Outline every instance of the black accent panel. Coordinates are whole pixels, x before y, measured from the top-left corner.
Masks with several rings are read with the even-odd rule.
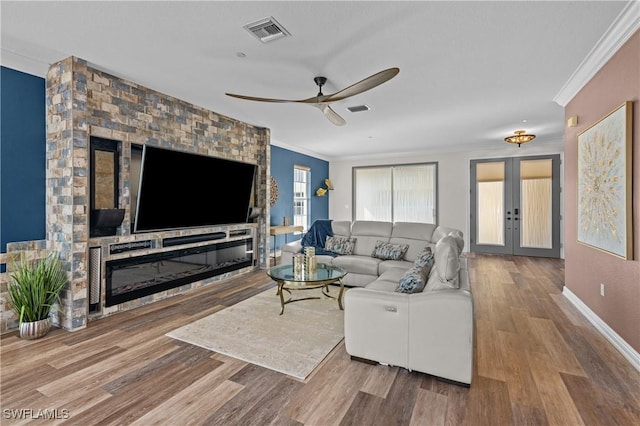
[[[135,241],[120,243],[109,244],[109,254],[111,255],[126,252],[146,249],[150,249],[155,248],[155,240],[143,240],[141,241]]]
[[[183,236],[163,238],[162,243],[163,247],[167,247],[199,242],[216,240],[223,239],[227,236],[225,232],[216,232],[212,233],[203,234],[195,235]]]
[[[91,210],[90,214],[91,232],[91,237],[102,236],[112,236],[117,234],[117,229],[122,223],[124,219],[125,211],[124,209],[97,209],[95,210]]]
[[[92,221],[93,226],[100,228],[105,228],[117,227],[121,225],[124,219],[125,211],[124,209],[99,209],[91,211]]]

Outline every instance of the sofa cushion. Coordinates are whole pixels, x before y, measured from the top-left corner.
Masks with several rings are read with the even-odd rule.
[[[346,237],[350,236],[351,232],[351,222],[349,221],[337,221],[333,220],[331,224],[334,236],[339,236]]]
[[[378,279],[365,286],[369,290],[374,290],[390,292],[394,292],[397,287],[398,280],[392,280]]]
[[[357,239],[356,245],[354,249],[354,255],[370,256],[374,249],[376,243],[379,239],[388,243],[391,233],[393,224],[390,222],[368,221],[357,221],[353,223],[351,230],[351,236]]]
[[[393,226],[391,238],[403,238],[416,240],[431,241],[432,235],[437,225],[425,223],[403,222],[396,222]]]
[[[390,243],[401,244],[408,244],[409,248],[405,254],[404,259],[413,262],[421,251],[425,244],[429,243],[434,246],[436,240],[432,240],[432,235],[436,225],[433,224],[419,223],[399,222],[394,224],[391,236],[389,240]]]
[[[316,254],[316,260],[318,264],[322,263],[324,264],[328,264],[328,265],[332,264],[332,262],[334,258],[333,256],[326,255],[322,255]]]
[[[328,251],[342,255],[349,255],[353,254],[354,249],[356,241],[355,238],[332,236],[327,236],[325,242],[324,248]]]
[[[381,280],[394,282],[394,286],[393,290],[395,290],[398,282],[407,271],[407,270],[411,268],[401,268],[395,267],[397,268],[388,268],[385,272],[381,273],[378,279]],[[382,262],[385,263],[387,262]]]
[[[399,281],[395,291],[402,293],[416,293],[421,292],[425,288],[427,280],[428,273],[425,273],[427,268],[420,265],[416,265],[407,271],[406,271]]]
[[[371,255],[372,257],[377,258],[384,260],[401,260],[404,256],[409,247],[409,244],[395,244],[382,241],[378,240]]]
[[[436,278],[430,277],[428,284],[433,284],[427,286],[427,290],[434,290],[442,288],[458,288],[458,275],[460,268],[460,264],[458,246],[454,237],[446,235],[436,244],[434,256],[436,273],[432,274]]]
[[[356,273],[370,275],[376,277],[378,276],[378,266],[381,261],[380,259],[369,257],[371,256],[346,255],[345,255],[334,258],[332,264],[343,268],[350,273]]]
[[[380,263],[378,267],[378,272],[381,277],[386,271],[390,269],[397,268],[401,269],[403,273],[407,270],[414,266],[414,262],[410,262],[405,260],[385,260]]]

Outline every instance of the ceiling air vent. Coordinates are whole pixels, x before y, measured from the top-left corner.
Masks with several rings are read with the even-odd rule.
[[[366,111],[370,110],[370,107],[366,105],[359,105],[357,106],[347,107],[348,110],[352,112],[359,112]]]
[[[268,17],[248,24],[243,27],[259,40],[264,43],[276,40],[285,37],[290,36],[290,33],[279,23],[272,17]]]

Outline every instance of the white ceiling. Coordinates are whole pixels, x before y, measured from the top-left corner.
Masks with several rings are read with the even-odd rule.
[[[44,77],[50,63],[74,55],[105,71],[225,115],[271,129],[272,143],[333,161],[358,156],[401,155],[436,151],[481,150],[504,145],[503,138],[520,127],[538,135],[533,143],[561,144],[564,125],[563,109],[553,99],[624,8],[627,1],[522,1],[500,2],[366,1],[230,2],[17,2],[1,1],[1,65]],[[323,91],[327,95],[388,67],[400,67],[400,75],[377,88],[331,105],[348,123],[342,127],[333,126],[316,108],[301,104],[279,104],[245,101],[225,96],[225,92],[284,99],[304,99],[318,92],[312,78],[321,74],[329,79]],[[292,35],[264,45],[243,29],[244,24],[273,15]],[[370,112],[350,113],[347,106],[369,104]]]

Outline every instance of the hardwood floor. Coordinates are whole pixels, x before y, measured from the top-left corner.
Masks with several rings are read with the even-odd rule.
[[[151,425],[155,424],[312,425],[511,425],[640,425],[640,375],[582,316],[561,294],[564,277],[563,261],[550,259],[483,255],[470,255],[469,265],[475,308],[476,338],[474,377],[470,389],[444,383],[424,374],[386,366],[351,361],[341,343],[305,382],[166,337],[165,333],[249,297],[274,285],[262,270],[184,295],[90,323],[87,329],[72,333],[56,329],[39,341],[23,341],[13,333],[1,337],[1,424],[14,424]],[[55,421],[34,418],[47,415],[58,417]]]

